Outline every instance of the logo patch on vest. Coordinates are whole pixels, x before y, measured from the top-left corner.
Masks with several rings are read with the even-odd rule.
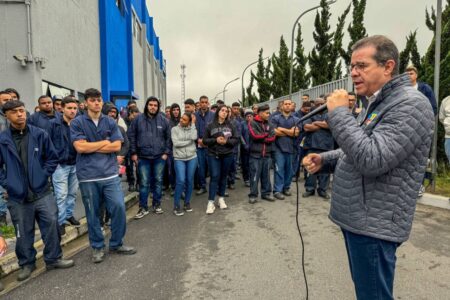
[[[371,113],[367,118],[364,123],[366,126],[370,124],[377,116],[379,114],[375,113]]]

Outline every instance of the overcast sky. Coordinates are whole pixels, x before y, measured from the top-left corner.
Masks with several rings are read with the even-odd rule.
[[[195,99],[204,94],[212,98],[221,91],[227,82],[241,75],[245,66],[257,59],[259,49],[263,48],[266,56],[278,50],[280,36],[284,35],[286,42],[290,48],[292,26],[298,16],[303,11],[318,4],[320,0],[159,0],[155,1],[147,0],[150,15],[154,17],[155,30],[160,37],[160,45],[164,52],[164,56],[167,61],[167,103],[181,102],[181,90],[180,65],[184,63],[187,67],[186,74],[186,97]],[[436,5],[437,0],[367,0],[367,4],[364,23],[369,35],[380,34],[387,35],[396,43],[400,51],[404,48],[407,34],[417,29],[418,47],[420,54],[424,54],[432,38],[432,34],[425,25],[425,9]],[[315,12],[311,12],[302,18],[301,23],[303,30],[304,46],[308,52],[312,50]],[[229,104],[241,98],[241,80],[228,85],[225,103]],[[331,7],[331,27],[335,29],[337,18],[345,9],[351,0],[340,0]],[[248,85],[250,72],[247,71],[244,80],[244,86]],[[351,11],[347,17],[346,28],[351,20]],[[344,45],[348,45],[348,32],[346,32]]]

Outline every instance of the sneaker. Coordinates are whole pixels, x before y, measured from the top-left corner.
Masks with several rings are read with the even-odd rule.
[[[128,191],[131,192],[135,192],[137,190],[135,185],[134,184],[130,184],[132,185],[129,185]]]
[[[240,180],[241,179],[240,175],[235,175],[235,180]]]
[[[318,196],[324,199],[325,200],[329,200],[330,198],[330,197],[326,192],[318,191]]]
[[[228,192],[224,192],[224,197],[229,197],[229,193]]]
[[[265,195],[262,195],[261,197],[262,199],[270,202],[274,202],[276,200],[269,194]]]
[[[80,223],[78,220],[76,220],[74,216],[72,216],[66,220],[69,224],[75,227],[80,227],[81,224]]]
[[[128,255],[133,255],[137,253],[137,251],[135,248],[123,245],[119,247],[114,249],[109,249],[109,252],[113,254]]]
[[[192,212],[193,210],[190,205],[189,203],[188,203],[184,205],[184,210],[187,212]]]
[[[92,254],[92,259],[93,263],[100,263],[104,260],[105,254],[104,248],[100,248],[102,249],[93,249]]]
[[[153,212],[157,214],[162,214],[163,212],[163,211],[160,204],[157,204],[157,205],[153,207]]]
[[[228,184],[228,188],[231,190],[234,190],[235,189],[235,185],[234,184],[230,184],[229,186]]]
[[[147,208],[141,207],[140,207],[137,214],[134,217],[135,220],[140,219],[147,215],[148,213],[149,215],[149,210]]]
[[[291,190],[285,190],[284,192],[283,190],[283,195],[287,196],[291,196],[293,194],[289,191]]]
[[[245,181],[245,187],[250,187],[250,182],[249,181]]]
[[[31,265],[24,265],[20,270],[18,274],[17,279],[19,281],[23,281],[27,279],[31,276],[31,274],[36,268],[37,267],[33,264]]]
[[[47,270],[58,269],[65,269],[70,268],[74,266],[74,261],[72,260],[63,259],[59,259],[55,262],[50,264],[45,265]]]
[[[228,208],[223,197],[219,197],[218,201],[220,209],[226,209]]]
[[[202,188],[196,192],[196,195],[201,195],[208,192],[207,191],[205,188]]]
[[[424,195],[425,191],[425,186],[423,185],[421,185],[418,195],[418,197],[422,197]]]
[[[214,201],[208,201],[207,210],[206,209],[206,214],[213,214],[215,210],[215,208]]]
[[[277,192],[273,194],[274,198],[278,199],[279,200],[284,200],[285,198],[282,193],[278,192]]]
[[[7,218],[6,214],[1,214],[0,217],[0,226],[6,226],[7,224]]]
[[[251,204],[255,204],[257,201],[257,199],[253,197],[250,197],[249,200],[250,205]]]
[[[304,198],[306,198],[314,195],[315,193],[315,191],[307,191],[303,193],[302,196]]]
[[[173,212],[175,216],[183,216],[184,214],[183,210],[182,210],[179,208],[174,208],[174,211]]]
[[[170,195],[172,198],[174,196],[175,192],[174,190],[171,190]]]

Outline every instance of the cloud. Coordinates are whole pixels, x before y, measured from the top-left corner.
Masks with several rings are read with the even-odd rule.
[[[301,0],[171,0],[148,1],[149,12],[154,18],[154,23],[167,63],[168,103],[176,102],[181,103],[181,89],[180,66],[183,62],[187,67],[186,96],[195,99],[204,94],[212,98],[222,89],[225,83],[241,75],[245,66],[257,59],[259,49],[264,47],[265,55],[278,51],[280,35],[284,35],[286,42],[290,47],[292,24],[302,11],[319,3],[319,1]],[[415,0],[413,5],[411,0],[380,0],[376,1],[368,1],[365,16],[365,25],[369,34],[383,34],[392,38],[400,50],[404,49],[407,33],[418,29],[418,46],[420,53],[424,54],[432,38],[432,33],[425,27],[425,8],[436,4],[434,0]],[[309,52],[313,46],[312,36],[315,13],[313,12],[301,19],[305,49]],[[351,2],[340,0],[332,6],[331,30],[334,30],[337,18]],[[241,98],[240,80],[228,86],[227,104]],[[249,83],[249,70],[244,78],[245,85]],[[345,23],[347,27],[351,19],[351,11]],[[348,43],[348,32],[343,45]]]

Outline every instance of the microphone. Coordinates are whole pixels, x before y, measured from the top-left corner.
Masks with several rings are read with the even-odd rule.
[[[327,111],[327,106],[326,104],[322,104],[314,110],[302,117],[299,122],[302,122],[311,118],[316,115],[321,113],[325,111]]]

